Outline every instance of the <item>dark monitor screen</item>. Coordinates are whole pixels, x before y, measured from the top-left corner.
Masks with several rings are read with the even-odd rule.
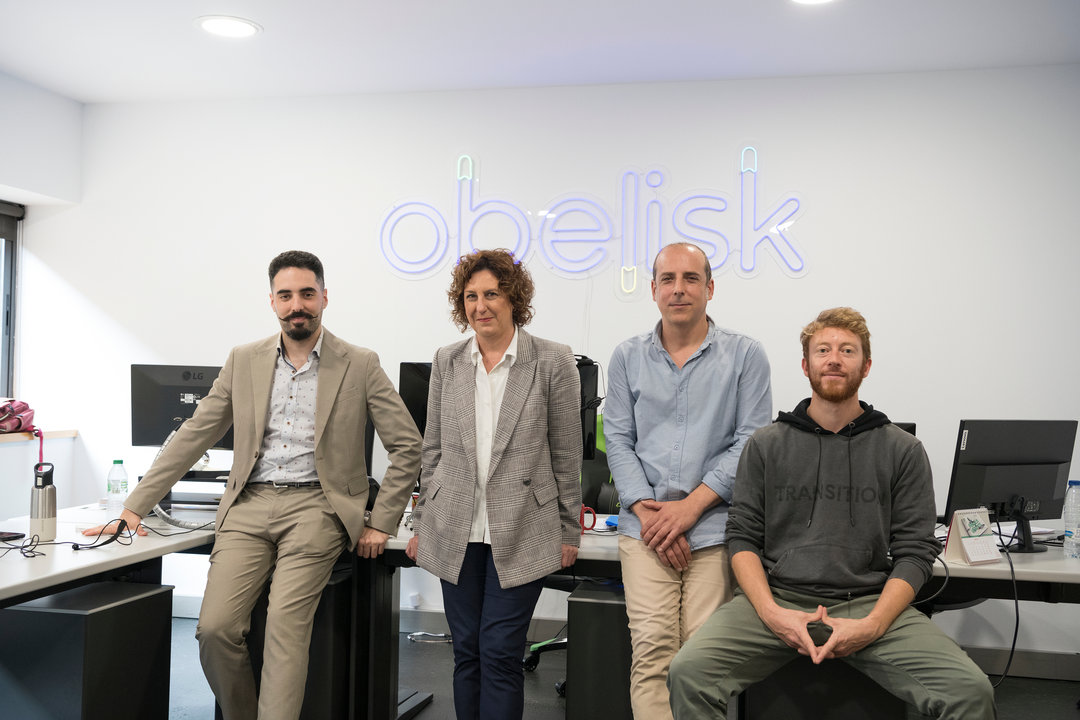
[[[893,422],[893,424],[912,435],[916,435],[916,424],[911,422]]]
[[[1025,545],[1031,551],[1029,520],[1060,518],[1062,512],[1077,428],[1077,420],[961,420],[944,519],[950,523],[954,510],[987,507],[991,520],[1015,520],[1022,539],[1021,550]]]
[[[427,415],[427,403],[431,369],[431,362],[401,362],[399,372],[399,394],[422,436],[425,431]]]
[[[132,364],[131,369],[131,400],[132,446],[161,446],[168,435],[193,414],[197,405],[209,392],[221,368],[212,366],[138,365]],[[233,449],[233,433],[231,427],[213,447],[221,449]]]
[[[398,392],[422,435],[426,428],[428,392],[430,382],[431,362],[400,362]],[[578,367],[581,384],[583,443],[584,459],[591,459],[596,456],[596,409],[599,404],[597,393],[598,366],[590,360],[579,356]]]

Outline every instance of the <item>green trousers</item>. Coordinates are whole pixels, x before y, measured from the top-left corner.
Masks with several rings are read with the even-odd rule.
[[[852,656],[823,662],[846,662],[925,715],[936,718],[962,720],[991,720],[996,717],[993,690],[986,676],[953,640],[920,612],[908,606],[881,638]],[[726,717],[728,700],[793,659],[797,653],[767,628],[743,592],[737,590],[733,600],[717,609],[681,649],[670,666],[668,681],[672,711],[676,720]],[[833,617],[862,618],[869,614],[878,598],[878,594],[847,600],[811,596],[773,589],[774,597],[780,606],[811,612],[822,604]]]

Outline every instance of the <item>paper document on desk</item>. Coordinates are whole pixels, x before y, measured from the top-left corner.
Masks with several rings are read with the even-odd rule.
[[[994,530],[1002,539],[1006,541],[1017,536],[1016,533],[1016,522],[1002,522],[999,529]],[[1032,536],[1053,536],[1060,533],[1051,528],[1031,526],[1030,529]]]
[[[999,541],[990,524],[986,507],[964,510],[957,510],[954,514],[949,528],[944,555],[945,560],[966,564],[983,564],[1000,562]]]

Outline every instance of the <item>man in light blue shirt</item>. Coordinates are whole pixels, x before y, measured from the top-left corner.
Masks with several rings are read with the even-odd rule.
[[[744,444],[756,429],[769,423],[772,413],[769,364],[762,346],[754,339],[717,327],[705,312],[714,288],[707,256],[698,247],[682,242],[664,247],[653,262],[652,293],[662,317],[653,331],[620,343],[612,356],[604,419],[607,460],[620,497],[619,546],[632,641],[631,700],[635,718],[671,719],[666,682],[668,666],[681,646],[718,606],[732,597],[733,581],[724,533],[736,467]]]

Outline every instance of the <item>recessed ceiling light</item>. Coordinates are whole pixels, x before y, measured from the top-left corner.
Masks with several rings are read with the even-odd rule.
[[[811,5],[824,4],[834,1],[832,0],[793,0],[794,3],[800,4]]]
[[[200,28],[209,33],[217,36],[229,38],[247,38],[261,32],[262,28],[257,23],[243,18],[228,16],[205,16],[197,18],[196,23]]]

